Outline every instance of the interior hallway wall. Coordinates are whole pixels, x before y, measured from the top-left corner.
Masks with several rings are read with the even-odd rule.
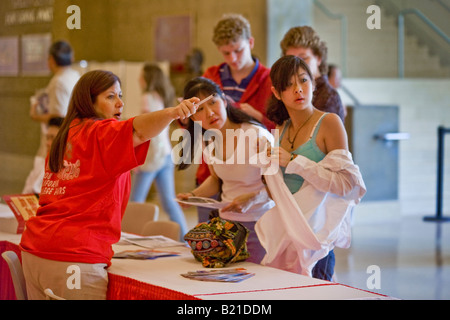
[[[190,35],[192,47],[200,47],[205,53],[204,67],[222,62],[222,58],[212,41],[213,27],[224,13],[241,13],[250,21],[255,39],[254,54],[266,64],[266,5],[264,0],[173,0],[169,1],[151,0],[56,0],[26,1],[9,0],[0,2],[0,36],[18,36],[39,33],[51,33],[53,40],[68,40],[74,48],[76,61],[82,60],[104,62],[128,61],[133,62],[153,61],[155,57],[154,34],[155,22],[158,17],[182,15],[190,15],[192,23]],[[40,126],[29,118],[29,99],[38,88],[44,88],[50,80],[50,75],[35,77],[26,77],[20,75],[9,77],[0,77],[0,162],[0,194],[21,192],[26,178],[32,167],[33,159],[39,144]],[[44,23],[30,22],[6,26],[4,17],[7,13],[24,11],[35,12],[44,6],[50,8],[52,14],[51,21]],[[69,15],[66,10],[71,4],[80,7],[81,29],[68,30],[66,23]],[[171,39],[174,43],[180,39]]]
[[[173,0],[169,1],[151,0],[98,0],[94,1],[84,0],[57,0],[55,4],[53,30],[54,38],[64,38],[69,40],[77,50],[77,59],[104,61],[151,61],[155,59],[154,31],[157,18],[167,16],[187,15],[191,17],[192,25],[191,30],[186,32],[186,36],[191,38],[192,47],[199,47],[205,52],[204,66],[221,63],[222,58],[212,41],[213,28],[224,13],[238,13],[244,15],[250,22],[255,40],[254,53],[266,64],[266,5],[264,0],[248,0],[244,1],[234,0]],[[70,3],[80,6],[82,26],[80,30],[69,30],[65,27],[67,18],[66,9]],[[181,39],[170,39],[175,43]]]
[[[22,75],[0,76],[0,195],[9,192],[21,192],[27,175],[31,169],[33,158],[37,151],[40,141],[40,125],[30,119],[29,114],[30,97],[35,94],[36,90],[46,87],[50,79],[50,73],[37,76]],[[39,7],[29,7],[25,1],[2,0],[0,4],[0,37],[4,38],[9,37],[18,40],[18,50],[22,46],[21,41],[23,35],[51,33],[52,25],[51,17],[53,0],[41,0]],[[39,9],[49,14],[50,20],[34,20]],[[22,60],[19,50],[16,54],[18,61],[18,69]],[[2,47],[0,59],[8,59],[4,52]]]
[[[156,17],[172,15],[191,15],[193,23],[191,33],[192,45],[202,48],[205,54],[205,66],[221,63],[222,59],[211,40],[213,27],[222,14],[229,12],[241,13],[249,19],[256,39],[254,53],[269,66],[277,54],[280,39],[275,40],[284,29],[296,24],[297,13],[300,25],[304,18],[297,6],[283,20],[283,11],[293,7],[285,4],[300,5],[311,1],[285,0],[213,0],[174,0],[170,1],[152,0],[42,0],[38,3],[52,3],[54,17],[50,23],[40,23],[4,26],[4,13],[14,10],[10,5],[16,0],[0,1],[0,36],[18,36],[29,34],[51,32],[53,39],[68,39],[74,47],[76,60],[83,60],[104,62],[121,60],[139,62],[154,59],[153,31]],[[436,129],[439,124],[449,125],[448,80],[439,80],[358,79],[352,78],[344,82],[363,103],[400,104],[400,129],[411,133],[411,139],[402,144],[400,150],[400,191],[401,212],[405,214],[432,214],[434,210],[436,169]],[[26,177],[32,166],[33,157],[38,148],[40,131],[39,126],[29,118],[29,98],[36,89],[47,85],[50,76],[28,77],[0,77],[0,194],[21,192]],[[66,25],[67,15],[66,8],[72,4],[78,5],[81,10],[81,30],[69,30]],[[449,199],[450,187],[446,187],[445,199]],[[446,156],[446,168],[450,159]],[[22,4],[28,1],[15,1]],[[380,204],[367,204],[374,207]],[[381,214],[387,210],[380,209]]]
[[[398,195],[399,201],[382,202],[362,202],[362,206],[357,207],[356,212],[362,213],[356,218],[367,219],[382,219],[396,215],[413,215],[432,216],[436,214],[437,154],[437,129],[440,125],[450,129],[450,109],[448,89],[450,85],[450,79],[353,79],[344,79],[344,84],[357,98],[364,109],[364,104],[375,105],[396,105],[399,109],[399,131],[411,135],[408,140],[399,141],[399,178]],[[450,215],[450,151],[450,134],[445,136],[444,182],[443,209],[444,215]],[[346,105],[353,105],[352,100],[342,91],[341,96]]]

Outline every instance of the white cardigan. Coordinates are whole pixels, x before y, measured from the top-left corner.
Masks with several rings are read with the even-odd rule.
[[[293,173],[301,175],[306,180],[298,192],[292,195],[284,182],[281,169],[275,174],[265,175],[266,182],[276,206],[264,214],[257,223],[255,228],[261,243],[266,250],[266,254],[261,264],[310,276],[313,268],[317,261],[324,257],[335,247],[349,248],[351,240],[351,210],[360,200],[366,192],[366,188],[358,167],[353,162],[351,154],[345,150],[334,150],[326,155],[324,159],[317,163],[300,155],[290,162],[286,169],[286,173]]]

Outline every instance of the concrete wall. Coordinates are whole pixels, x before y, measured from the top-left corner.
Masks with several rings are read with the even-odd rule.
[[[1,0],[0,5],[0,36],[19,36],[38,33],[51,33],[53,40],[65,39],[73,45],[76,61],[84,60],[118,66],[118,61],[127,61],[129,67],[134,62],[139,64],[145,61],[154,61],[155,55],[154,33],[156,18],[166,16],[187,15],[191,17],[192,27],[189,33],[192,47],[199,47],[204,51],[205,57],[204,66],[221,63],[222,59],[211,39],[214,26],[224,13],[241,13],[250,21],[255,42],[254,53],[266,64],[266,3],[262,0],[173,0],[169,1],[153,0],[51,0],[31,1]],[[33,95],[36,89],[45,87],[50,79],[49,75],[34,77],[19,76],[0,77],[0,166],[0,194],[21,192],[27,175],[32,167],[33,159],[39,144],[40,126],[29,118],[29,97]],[[44,22],[30,21],[6,25],[5,16],[11,13],[20,13],[26,11],[34,15],[40,8],[50,8],[51,16],[49,21]],[[67,9],[70,5],[78,5],[81,11],[81,30],[69,30],[65,24],[69,16]],[[182,82],[183,75],[174,74],[174,83]],[[132,72],[129,79],[124,79],[130,86],[136,72]],[[174,43],[181,39],[173,39]]]
[[[253,34],[256,40],[254,52],[265,64],[266,60],[266,5],[264,0],[248,0],[244,1],[234,0],[173,0],[169,1],[153,0],[98,0],[94,1],[84,0],[71,1],[67,0],[59,0],[55,2],[54,27],[54,37],[69,39],[76,49],[78,59],[104,61],[113,60],[139,61],[154,60],[155,50],[154,37],[156,18],[166,16],[189,15],[193,24],[191,30],[186,30],[186,37],[191,37],[192,46],[202,48],[205,54],[205,66],[219,63],[222,59],[211,39],[214,26],[224,13],[240,13],[248,19],[252,27]],[[82,15],[82,25],[81,30],[69,30],[65,27],[67,15],[65,10],[69,4],[76,4],[80,7]],[[171,39],[174,43],[182,39]]]
[[[371,0],[319,0],[332,14],[346,16],[347,26],[346,46],[347,57],[343,61],[343,37],[341,33],[342,24],[339,19],[332,19],[315,5],[314,12],[313,26],[328,46],[328,61],[342,66],[346,64],[346,76],[352,78],[365,78],[369,77],[386,78],[398,78],[398,44],[397,17],[388,14],[384,7],[380,5],[381,10],[380,19],[380,29],[367,29],[367,19],[372,15],[365,13],[368,7],[376,2]],[[431,49],[420,43],[416,37],[410,35],[406,27],[404,69],[405,77],[435,78],[433,77],[450,78],[450,68],[442,64],[438,56],[432,53]],[[410,8],[414,7],[414,1],[391,0],[395,2],[402,2]],[[437,3],[433,1],[421,1],[422,5],[437,7]],[[450,13],[446,12],[447,22],[450,17]],[[447,43],[443,48],[448,51],[449,47]],[[420,27],[424,27],[422,22]]]
[[[4,194],[4,191],[20,192],[26,177],[32,166],[33,157],[39,147],[40,126],[29,118],[29,99],[37,89],[44,88],[50,79],[49,74],[37,76],[0,76],[0,195]],[[42,0],[39,7],[28,6],[26,1],[0,1],[0,37],[17,37],[20,46],[21,36],[31,34],[47,34],[51,32],[52,20],[47,21],[35,20],[38,10],[46,10],[51,13],[53,0]],[[19,65],[22,60],[19,56]]]

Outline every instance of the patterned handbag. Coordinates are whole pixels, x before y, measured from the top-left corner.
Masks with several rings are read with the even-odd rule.
[[[200,261],[204,267],[213,268],[219,268],[224,267],[231,263],[246,260],[249,256],[246,244],[249,233],[248,229],[238,222],[223,219],[219,217],[213,217],[210,221],[200,223],[186,234],[184,238],[188,243],[196,260]]]

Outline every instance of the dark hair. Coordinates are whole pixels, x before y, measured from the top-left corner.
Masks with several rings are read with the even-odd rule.
[[[328,67],[327,77],[328,75],[329,79],[332,73],[336,68],[337,71],[338,67],[338,66],[334,64],[329,64]]]
[[[71,47],[69,43],[64,41],[57,41],[52,44],[49,50],[49,54],[52,56],[58,66],[68,66],[72,64],[73,58],[73,52]]]
[[[95,70],[86,73],[81,77],[73,89],[67,114],[53,143],[49,155],[49,167],[52,172],[56,173],[63,168],[63,161],[69,130],[74,119],[90,119],[99,120],[103,117],[97,113],[94,106],[98,95],[105,91],[117,82],[120,83],[120,79],[114,74],[112,72],[100,70]]]
[[[227,98],[219,86],[211,80],[203,77],[198,77],[189,81],[184,88],[184,99],[188,99],[194,97],[199,97],[200,95],[207,96],[214,94],[221,97],[227,101],[226,111],[228,119],[232,122],[237,124],[246,123],[250,123],[264,127],[259,121],[234,106],[232,101]],[[195,144],[201,142],[193,141],[194,137],[194,132],[195,124],[191,117],[188,122],[187,129],[189,133],[188,137],[190,137],[190,155],[186,156],[191,160],[189,164],[185,163],[180,163],[177,169],[182,170],[188,168],[194,157]],[[202,133],[206,132],[202,127]],[[185,156],[180,154],[181,158]]]
[[[62,123],[63,123],[64,119],[63,117],[51,117],[48,122],[48,126],[52,126],[61,127]]]
[[[198,75],[199,75],[203,74],[202,67],[202,65],[204,61],[204,55],[202,50],[198,48],[193,48],[190,53],[186,56],[185,66],[188,72]]]
[[[299,69],[305,70],[314,85],[314,79],[308,65],[300,57],[289,55],[288,56],[284,56],[275,62],[271,68],[270,76],[272,84],[276,91],[280,93],[286,90],[291,80],[292,76],[297,75]],[[273,93],[268,103],[267,118],[280,125],[289,118],[288,112],[283,102],[276,98]]]
[[[169,78],[165,75],[163,71],[158,65],[151,63],[146,63],[143,68],[143,77],[146,83],[145,93],[146,92],[156,91],[163,100],[164,104],[164,107],[171,107],[174,102],[175,96],[175,92]]]

